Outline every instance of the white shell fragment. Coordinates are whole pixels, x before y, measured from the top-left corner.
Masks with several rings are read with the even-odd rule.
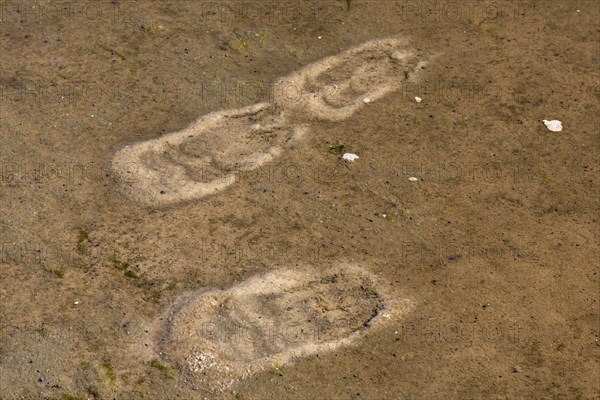
[[[349,161],[354,161],[359,158],[359,156],[355,154],[351,153],[345,153],[344,155],[343,153],[342,159]]]
[[[558,132],[562,131],[562,122],[558,120],[543,120],[543,122],[548,129],[553,132]]]
[[[365,97],[363,100],[364,103],[366,104],[370,103],[371,100],[369,99],[371,98]]]
[[[417,96],[416,95],[415,100],[418,104],[419,103],[422,101],[422,98],[421,98]]]
[[[417,182],[419,179],[416,177],[409,177],[409,179],[408,177],[409,181],[413,182]]]

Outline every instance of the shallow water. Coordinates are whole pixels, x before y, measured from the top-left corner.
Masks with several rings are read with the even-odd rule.
[[[598,134],[597,130],[598,6],[593,1],[517,3],[376,2],[353,0],[348,10],[347,1],[287,2],[167,2],[134,1],[69,3],[60,8],[46,2],[0,3],[0,161],[1,165],[0,220],[2,243],[0,266],[0,398],[158,399],[487,398],[598,398],[598,297],[597,244]],[[334,268],[345,263],[360,266],[396,299],[412,299],[414,309],[345,346],[300,357],[245,375],[223,391],[189,377],[177,362],[156,352],[162,343],[155,333],[184,294],[226,290],[272,271]],[[223,158],[222,168],[237,171],[235,183],[212,195],[153,209],[126,194],[112,167],[113,157],[125,147],[184,129],[205,114],[265,103],[281,105],[280,94],[273,91],[280,79],[320,61],[373,40],[399,36],[415,54],[429,61],[412,82],[399,72],[400,87],[359,105],[335,121],[305,112],[312,108],[287,106],[289,123],[307,128],[301,140],[256,169],[244,170]],[[287,100],[307,98],[334,107],[380,79],[355,79],[350,90],[332,92],[347,71],[342,66],[335,77],[326,74]],[[542,120],[562,120],[562,132],[549,132]],[[345,152],[360,156],[350,163],[340,159]],[[379,66],[374,78],[395,69]],[[222,176],[229,172],[205,168],[206,173]]]

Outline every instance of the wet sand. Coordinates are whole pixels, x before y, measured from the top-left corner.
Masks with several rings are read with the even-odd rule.
[[[0,160],[1,164],[0,225],[2,244],[0,264],[0,399],[378,399],[599,398],[600,365],[598,241],[598,34],[599,5],[594,1],[488,2],[350,1],[308,2],[178,2],[131,1],[81,2],[55,7],[44,2],[0,3]],[[307,128],[303,139],[256,168],[238,168],[235,183],[213,195],[153,208],[126,194],[111,162],[125,146],[149,141],[186,128],[203,115],[280,101],[272,89],[282,77],[369,41],[397,36],[428,62],[419,77],[335,120],[309,116],[304,106],[289,116],[290,123]],[[335,283],[301,285],[293,301],[262,299],[246,306],[287,324],[326,309],[319,326],[339,341],[370,320],[368,310],[388,303],[365,295],[382,293],[397,300],[410,299],[410,312],[401,313],[345,344],[291,357],[241,375],[230,385],[211,385],[217,378],[192,377],[177,357],[169,357],[162,332],[174,310],[188,294],[226,293],[256,279],[285,271],[316,270],[315,274],[352,264],[377,281],[372,287],[344,277],[337,293]],[[310,91],[340,104],[332,85],[349,71],[342,69],[310,84]],[[219,353],[231,357],[240,339],[219,331]],[[252,353],[282,354],[282,347],[251,347],[237,347]],[[562,132],[550,132],[542,120],[562,120]],[[235,320],[243,330],[255,329],[252,319]],[[322,299],[301,312],[299,304],[311,298]],[[360,156],[355,162],[340,159],[347,152]],[[357,311],[341,300],[355,298]],[[292,307],[289,316],[281,312],[282,305]],[[353,314],[346,327],[339,322]]]

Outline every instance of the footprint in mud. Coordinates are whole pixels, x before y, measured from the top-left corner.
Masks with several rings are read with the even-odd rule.
[[[416,50],[409,48],[405,40],[392,38],[371,41],[333,56],[328,57],[309,65],[294,73],[277,81],[273,89],[273,98],[275,103],[288,110],[293,110],[326,120],[341,120],[349,117],[367,103],[374,101],[399,88],[402,83],[414,79],[414,74],[424,67],[423,56]]]
[[[398,39],[383,39],[372,41],[309,65],[301,70],[279,80],[273,87],[273,103],[261,103],[240,109],[215,112],[201,117],[186,129],[125,147],[113,157],[112,169],[123,190],[129,197],[147,207],[160,207],[197,199],[220,192],[235,182],[237,173],[255,169],[277,157],[283,150],[293,145],[306,131],[306,127],[289,123],[287,116],[292,113],[329,120],[339,120],[352,116],[367,100],[373,101],[396,89],[404,82],[411,79],[424,63],[417,51],[407,49],[405,41]]]
[[[373,276],[354,265],[344,264],[337,267],[321,270],[306,268],[299,270],[281,269],[251,278],[226,290],[215,290],[184,295],[169,312],[166,325],[160,331],[157,345],[164,360],[177,366],[188,382],[195,386],[209,387],[213,390],[222,390],[238,380],[266,369],[274,368],[298,358],[335,349],[352,343],[391,318],[401,316],[412,308],[413,302],[407,299],[394,300],[384,292]]]
[[[112,168],[125,193],[138,202],[148,207],[157,207],[197,199],[223,190],[235,182],[237,173],[252,170],[272,160],[282,152],[284,148],[291,146],[304,132],[304,128],[300,126],[289,126],[283,123],[280,115],[273,106],[266,102],[235,110],[230,110],[211,113],[202,117],[186,129],[165,135],[155,139],[134,144],[121,149],[113,158]]]

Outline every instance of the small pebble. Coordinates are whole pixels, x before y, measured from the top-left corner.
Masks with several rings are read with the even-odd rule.
[[[370,101],[370,98],[367,97],[363,99],[363,102],[366,104],[370,103],[371,99]]]
[[[343,159],[347,161],[354,161],[359,158],[359,156],[355,154],[350,153],[346,153],[342,156],[342,160]]]
[[[409,177],[409,179],[408,177],[409,181],[413,182],[417,182],[418,180],[418,178],[416,177]]]
[[[417,96],[416,95],[415,100],[418,104],[419,103],[422,101],[422,98],[421,98]]]

